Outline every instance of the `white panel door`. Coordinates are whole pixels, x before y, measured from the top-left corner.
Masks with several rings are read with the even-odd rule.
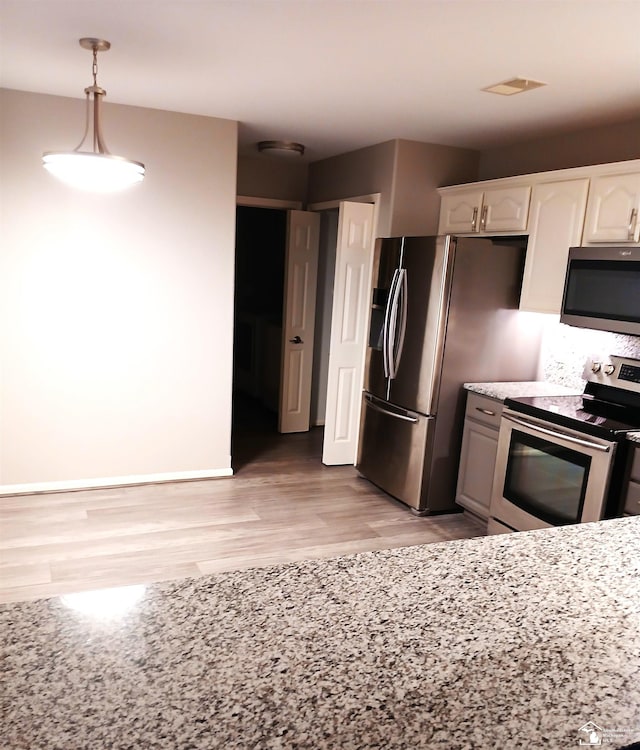
[[[331,328],[324,438],[322,462],[328,465],[355,464],[360,417],[361,396],[370,304],[369,299],[373,258],[374,228],[374,205],[342,201],[339,207],[338,233]]]
[[[279,405],[279,432],[284,433],[309,431],[310,404],[313,357],[320,217],[316,212],[288,211],[284,310],[283,314],[281,383]]]

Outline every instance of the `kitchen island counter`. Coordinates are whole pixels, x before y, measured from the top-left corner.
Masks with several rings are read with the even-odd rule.
[[[150,584],[129,611],[119,615],[113,602],[100,618],[70,608],[73,598],[55,598],[0,606],[0,624],[5,642],[3,747],[9,750],[67,750],[145,748],[160,750],[291,748],[318,750],[539,748],[558,750],[576,746],[590,728],[609,747],[619,748],[640,740],[640,517],[419,546]]]

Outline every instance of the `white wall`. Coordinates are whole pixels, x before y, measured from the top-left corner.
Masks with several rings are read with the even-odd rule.
[[[2,180],[0,296],[1,418],[0,491],[70,485],[87,486],[114,481],[230,473],[234,234],[236,184],[237,126],[235,122],[106,103],[103,123],[105,139],[111,151],[146,163],[146,181],[127,191],[110,195],[82,194],[63,185],[41,168],[42,151],[74,148],[83,133],[84,101],[7,90],[0,92]]]

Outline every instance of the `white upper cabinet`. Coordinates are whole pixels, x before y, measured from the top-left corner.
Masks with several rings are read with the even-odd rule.
[[[597,243],[638,243],[640,239],[640,172],[633,173],[604,174],[592,177],[582,244]]]
[[[483,202],[483,207],[480,220],[480,232],[485,233],[508,232],[521,232],[526,231],[531,190],[529,185],[523,186],[511,186],[503,188],[495,188],[485,191]]]
[[[526,231],[531,189],[529,185],[479,189],[465,189],[442,195],[439,234],[468,234],[472,233],[491,234],[506,232],[521,232]]]
[[[463,234],[479,231],[479,220],[482,207],[483,190],[471,190],[442,196],[441,205],[439,234]]]
[[[520,304],[520,309],[529,311],[558,314],[560,310],[569,248],[580,244],[589,185],[588,177],[582,179],[542,182],[534,186],[532,195],[529,228],[529,235]]]
[[[438,188],[441,201],[439,234],[478,234],[488,236],[511,235],[528,235],[526,258],[520,304],[522,310],[556,314],[560,312],[569,247],[599,243],[640,245],[640,159],[610,164],[603,164],[489,180],[475,183]]]

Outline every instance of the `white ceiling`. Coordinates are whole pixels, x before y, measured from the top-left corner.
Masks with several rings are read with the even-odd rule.
[[[239,120],[241,152],[253,153],[258,139],[287,139],[305,143],[310,161],[395,138],[475,148],[481,148],[640,117],[640,0],[0,0],[1,83],[2,87],[82,98],[84,86],[91,84],[91,54],[79,47],[78,38],[91,35],[111,41],[111,51],[99,55],[98,82],[108,91],[107,101]],[[511,98],[481,92],[482,87],[518,76],[543,81],[549,85]]]

